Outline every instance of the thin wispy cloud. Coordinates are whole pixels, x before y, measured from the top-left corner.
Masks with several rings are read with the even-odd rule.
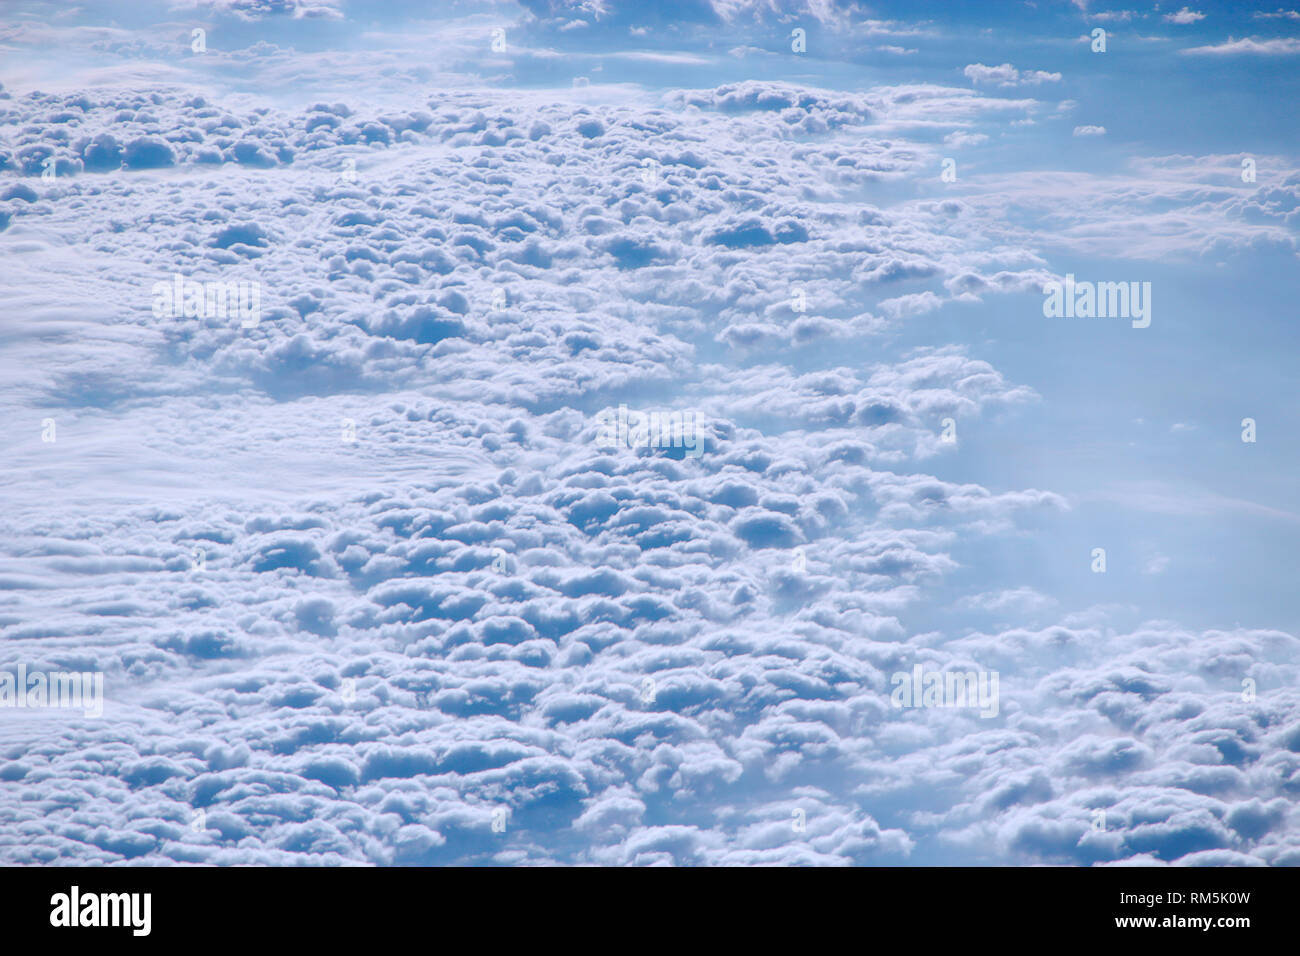
[[[1242,55],[1269,56],[1295,55],[1300,52],[1300,38],[1249,38],[1235,39],[1231,38],[1224,42],[1181,50],[1185,55],[1223,56]]]

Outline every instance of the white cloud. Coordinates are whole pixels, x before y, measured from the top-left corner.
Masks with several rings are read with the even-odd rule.
[[[1191,24],[1206,18],[1206,14],[1191,10],[1185,6],[1178,11],[1174,13],[1164,15],[1163,18],[1166,22],[1182,25],[1186,25]]]
[[[1300,53],[1300,38],[1277,38],[1265,39],[1251,38],[1235,39],[1231,38],[1223,43],[1196,47],[1182,50],[1183,55],[1286,55]]]
[[[962,598],[959,603],[962,607],[980,611],[1005,614],[1010,613],[1018,616],[1039,614],[1054,609],[1058,603],[1056,599],[1027,587],[991,592],[986,592]]]
[[[958,148],[969,146],[976,146],[988,141],[989,137],[985,134],[975,133],[971,133],[964,131],[955,131],[944,136],[944,144],[951,147]]]
[[[981,302],[1011,307],[1055,272],[1045,248],[1153,259],[1294,244],[1295,168],[1288,156],[1258,156],[1274,186],[1244,188],[1231,155],[1140,158],[1118,172],[967,168],[941,185],[938,152],[1047,112],[1051,104],[923,82],[852,91],[748,80],[700,89],[562,91],[432,83],[390,48],[370,59],[271,53],[250,74],[267,88],[344,89],[303,105],[154,87],[4,95],[0,182],[10,312],[0,352],[0,405],[15,437],[6,445],[5,534],[0,537],[0,670],[19,662],[103,670],[108,700],[101,725],[31,714],[0,720],[0,859],[6,863],[765,864],[1299,862],[1285,775],[1271,772],[1297,751],[1297,640],[1281,631],[1113,624],[1105,607],[1072,611],[1011,553],[1072,514],[1065,495],[995,467],[986,486],[951,468],[1044,398],[1003,367],[989,322],[946,322]],[[255,329],[215,317],[155,317],[149,290],[177,271],[195,279],[260,276],[264,314]],[[621,406],[696,411],[708,425],[703,456],[598,444],[598,413]],[[890,706],[891,677],[913,668],[1000,673],[999,716]],[[1198,517],[1252,506],[1157,486],[1112,491],[1123,505]],[[1089,810],[1102,804],[1114,824],[1103,839],[1091,836]],[[1256,711],[1242,712],[1242,677],[1258,680]],[[1059,75],[1014,71],[1012,86],[1057,81]],[[967,326],[974,344],[923,345]],[[807,811],[807,835],[791,840],[791,810]],[[41,441],[44,417],[58,419],[58,443]],[[956,446],[939,438],[947,417],[959,423]],[[54,183],[38,177],[49,156],[62,165]],[[504,810],[509,841],[491,832]]]
[[[1158,575],[1163,573],[1169,565],[1170,561],[1168,556],[1161,554],[1156,554],[1146,560],[1143,566],[1143,573],[1149,575]]]
[[[1080,137],[1103,136],[1107,133],[1105,126],[1091,125],[1082,125],[1074,127],[1073,136]]]
[[[1025,85],[1036,85],[1046,82],[1059,82],[1062,74],[1035,70],[1022,72],[1008,63],[992,66],[977,63],[967,65],[962,72],[974,85],[987,84],[1006,88]]]

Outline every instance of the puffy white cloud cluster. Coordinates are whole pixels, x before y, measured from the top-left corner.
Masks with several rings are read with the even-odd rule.
[[[1293,808],[1300,777],[1296,638],[1266,629],[1199,632],[1159,623],[1121,632],[1091,620],[944,635],[905,627],[900,612],[938,598],[963,543],[1015,533],[1025,520],[1070,507],[1053,491],[944,481],[927,472],[944,418],[969,419],[1038,398],[961,345],[890,346],[890,335],[950,302],[1035,291],[1050,273],[1026,227],[1007,227],[989,197],[864,201],[865,190],[900,184],[937,159],[931,145],[897,136],[901,127],[948,129],[1031,106],[928,85],[851,94],[750,82],[671,94],[658,104],[576,105],[524,94],[446,93],[400,113],[322,102],[295,114],[154,93],[13,96],[2,101],[4,243],[24,270],[0,388],[6,416],[59,421],[57,443],[20,442],[0,546],[0,665],[104,671],[109,699],[102,721],[41,712],[0,716],[0,857],[8,862],[732,863],[1155,862],[1300,863]],[[704,453],[598,446],[597,413],[619,405],[697,411],[708,424]],[[262,282],[262,322],[155,317],[150,289],[170,276]],[[1000,712],[891,706],[891,676],[914,668],[1000,672]],[[1243,244],[1267,228],[1282,242],[1291,181],[1211,210],[1170,186],[1204,221],[1240,219]],[[1056,602],[1026,587],[968,596],[966,610],[1050,617]]]
[[[977,63],[967,65],[962,72],[973,84],[986,84],[1001,87],[1013,87],[1021,85],[1036,85],[1047,82],[1059,82],[1062,74],[1038,70],[1021,71],[1009,63],[993,66]]]

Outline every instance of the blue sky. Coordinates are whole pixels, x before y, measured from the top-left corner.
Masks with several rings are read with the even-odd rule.
[[[441,864],[909,865],[936,864],[1294,865],[1300,861],[1297,540],[1296,264],[1300,177],[1295,123],[1300,11],[1266,4],[621,2],[358,3],[348,0],[178,0],[168,3],[7,4],[0,20],[0,247],[6,259],[0,374],[5,514],[0,519],[0,668],[104,673],[105,716],[0,708],[0,861]],[[890,681],[915,667],[1000,676],[997,715],[956,707],[894,708]],[[1151,284],[1151,320],[1045,317],[1044,285],[1064,279]],[[623,406],[705,421],[704,452],[600,444],[599,414]],[[154,287],[187,282],[257,286],[257,317],[154,312]]]

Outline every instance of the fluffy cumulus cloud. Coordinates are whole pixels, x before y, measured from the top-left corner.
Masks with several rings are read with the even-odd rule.
[[[129,78],[59,90],[7,89],[0,99],[0,240],[8,267],[0,407],[11,430],[0,551],[0,672],[103,674],[103,716],[50,707],[0,708],[0,860],[9,863],[721,864],[1300,863],[1300,640],[1278,628],[1130,621],[989,569],[1003,549],[1068,519],[1078,502],[1030,474],[944,472],[959,432],[1032,414],[1044,396],[985,347],[987,328],[937,332],[942,317],[1039,305],[1039,291],[1104,234],[1134,236],[1134,257],[1294,248],[1297,174],[1233,183],[1236,157],[1157,155],[1113,172],[975,170],[941,190],[942,149],[981,146],[1048,108],[997,89],[1061,82],[1061,74],[970,64],[964,74],[991,95],[927,80],[850,91],[792,79],[729,79],[599,95],[465,82],[392,105],[343,91],[295,102]],[[521,28],[575,33],[610,23],[655,27],[645,5],[526,2]],[[185,6],[238,23],[338,22],[346,4],[233,2]],[[657,15],[722,24],[772,15],[770,4],[676,4]],[[972,675],[979,706],[921,706],[924,675]],[[1152,213],[1179,226],[1140,231],[1112,200],[1144,185]],[[1070,223],[1047,214],[1063,192],[1081,198]],[[650,411],[679,430],[636,441]],[[845,5],[809,4],[819,23],[850,16]],[[1146,566],[1177,571],[1153,546]]]
[[[1195,23],[1206,18],[1206,14],[1197,11],[1196,12],[1185,6],[1175,13],[1165,14],[1162,18],[1167,22],[1182,25],[1187,25]]]
[[[1012,87],[1020,85],[1035,85],[1047,82],[1059,82],[1062,74],[1038,70],[1021,71],[1009,63],[1004,63],[998,66],[990,66],[977,63],[967,65],[962,72],[973,84],[983,84],[1004,87]]]

